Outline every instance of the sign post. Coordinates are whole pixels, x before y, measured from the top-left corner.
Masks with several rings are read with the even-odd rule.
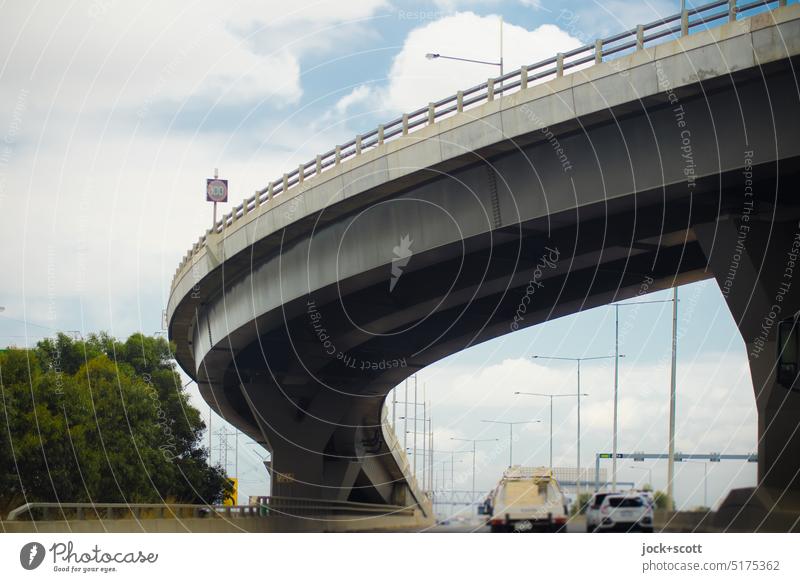
[[[216,230],[217,216],[217,202],[227,202],[228,194],[228,181],[223,179],[218,179],[218,171],[215,167],[214,174],[214,178],[207,178],[207,201],[213,202],[213,219],[212,230]]]

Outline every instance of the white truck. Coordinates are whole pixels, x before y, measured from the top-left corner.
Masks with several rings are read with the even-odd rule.
[[[565,496],[549,468],[513,466],[505,471],[497,486],[488,495],[481,509],[481,513],[488,516],[487,521],[492,532],[533,532],[538,531],[565,532],[568,513]]]

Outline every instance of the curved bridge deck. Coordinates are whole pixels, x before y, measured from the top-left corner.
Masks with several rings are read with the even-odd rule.
[[[381,416],[387,391],[419,369],[465,347],[550,319],[638,294],[714,276],[723,285],[735,249],[740,270],[727,298],[747,343],[754,340],[779,272],[765,268],[765,261],[780,264],[796,230],[800,207],[792,194],[797,187],[800,150],[798,90],[794,69],[800,44],[800,7],[794,4],[736,20],[724,1],[714,3],[559,56],[432,104],[336,148],[275,181],[227,215],[194,246],[177,270],[168,307],[171,339],[176,342],[178,360],[216,411],[273,451],[273,494],[401,505],[426,504]],[[773,384],[765,358],[752,366],[761,415],[772,414]],[[746,241],[739,241],[746,173],[753,193],[752,230]],[[759,459],[776,459],[766,431],[760,440]],[[733,21],[683,36],[702,20],[729,20]],[[787,473],[763,470],[764,480],[785,481]],[[789,420],[798,403],[782,409]],[[792,435],[774,432],[776,444]],[[798,303],[791,293],[784,307]]]

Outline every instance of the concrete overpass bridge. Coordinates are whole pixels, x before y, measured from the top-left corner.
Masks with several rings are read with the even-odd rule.
[[[428,105],[343,144],[275,180],[227,214],[190,249],[175,274],[168,306],[169,332],[178,361],[216,411],[273,452],[273,495],[416,506],[429,518],[431,506],[410,475],[405,456],[384,420],[384,396],[405,378],[441,358],[475,344],[552,319],[640,294],[713,277],[718,281],[748,349],[759,417],[759,484],[748,505],[786,504],[800,490],[800,394],[776,382],[777,322],[800,309],[800,281],[793,280],[800,225],[800,200],[797,195],[800,148],[800,95],[795,71],[800,43],[800,6],[718,1],[554,57]]]

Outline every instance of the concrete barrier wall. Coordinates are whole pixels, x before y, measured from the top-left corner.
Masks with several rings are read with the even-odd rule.
[[[394,516],[342,517],[309,519],[298,519],[279,517],[263,517],[243,518],[230,520],[219,518],[155,519],[84,520],[56,521],[0,521],[0,530],[4,533],[308,533],[315,532],[342,533],[346,532],[415,531],[430,525],[430,520],[417,512],[412,516]]]

